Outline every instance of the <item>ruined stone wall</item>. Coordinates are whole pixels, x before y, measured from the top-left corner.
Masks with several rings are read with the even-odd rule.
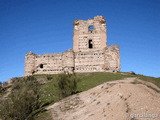
[[[93,51],[77,52],[75,54],[75,71],[73,72],[116,72],[120,70],[120,64],[119,47],[116,45],[112,45],[114,46],[108,46],[106,47],[102,50],[97,50]]]
[[[26,75],[37,74],[56,74],[63,73],[65,71],[69,72],[73,72],[74,64],[74,54],[72,50],[69,50],[63,53],[54,53],[50,54],[38,55],[35,54],[30,52],[29,54],[26,54],[26,60],[25,73]]]
[[[103,69],[106,71],[111,72],[115,72],[120,71],[120,56],[119,47],[116,45],[111,45],[113,46],[108,46],[104,48],[104,64]]]
[[[102,50],[92,50],[94,51],[90,51],[76,52],[75,55],[75,72],[99,72],[103,71],[102,67],[104,64],[104,54]]]
[[[57,74],[61,72],[62,72],[62,53],[58,53],[54,54],[48,54],[40,55],[36,55],[35,62],[35,74],[45,74],[49,73],[47,74],[53,73]]]
[[[107,33],[106,32],[106,22],[104,18],[105,17],[100,16],[96,16],[96,17],[93,18],[95,19],[81,20],[76,20],[74,21],[74,25],[73,42],[73,48],[74,52],[85,51],[87,51],[91,49],[97,50],[101,49],[102,50],[105,46],[106,48],[107,36],[106,38]],[[89,41],[91,41],[92,46],[90,49],[89,46]]]
[[[40,74],[57,74],[65,72],[73,73],[74,72],[115,72],[120,70],[120,57],[119,48],[117,45],[107,46],[106,41],[107,43],[106,22],[103,16],[97,16],[93,18],[95,19],[81,20],[76,20],[74,21],[73,40],[73,50],[68,50],[62,53],[55,53],[40,55],[35,54],[31,52],[27,53],[25,57],[25,75]]]
[[[31,52],[30,52],[26,54],[25,59],[25,75],[32,75],[35,68],[35,54]]]
[[[33,53],[30,53],[26,54],[25,74],[25,75],[40,74],[57,74],[67,72],[71,73],[76,72],[115,72],[120,70],[119,47],[116,45],[112,45],[114,46],[108,46],[106,47],[102,50],[84,51],[82,52],[73,52],[73,50],[70,50],[63,53],[55,53],[51,54],[37,55]]]

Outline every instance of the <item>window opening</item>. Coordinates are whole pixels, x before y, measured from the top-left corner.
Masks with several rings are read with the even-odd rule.
[[[92,40],[90,40],[88,42],[89,46],[87,47],[92,48],[93,48],[93,45]]]
[[[42,69],[44,67],[43,64],[40,64],[40,68]]]
[[[94,29],[94,26],[89,26],[88,29],[89,31]]]

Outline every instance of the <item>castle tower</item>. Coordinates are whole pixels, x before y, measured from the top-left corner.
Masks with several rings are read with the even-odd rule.
[[[25,75],[30,75],[34,74],[35,68],[35,54],[32,52],[30,52],[26,54],[25,59]]]
[[[70,50],[65,51],[62,56],[62,62],[63,70],[64,72],[73,73],[74,71],[74,63],[75,65],[74,60],[74,54],[73,50],[70,49]]]
[[[95,19],[81,20],[75,20],[74,23],[73,41],[73,48],[74,52],[87,51],[97,50],[101,50],[106,47],[107,38],[106,29],[106,21],[103,16],[97,16],[93,18]]]

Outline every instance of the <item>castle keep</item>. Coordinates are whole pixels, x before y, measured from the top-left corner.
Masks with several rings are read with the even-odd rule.
[[[65,72],[73,73],[74,72],[80,73],[81,72],[115,72],[120,70],[120,57],[119,48],[117,45],[107,46],[107,36],[106,25],[106,21],[103,16],[97,16],[93,18],[95,19],[81,20],[75,20],[74,22],[73,39],[73,49],[74,50],[70,49],[62,53],[55,53],[40,55],[35,54],[31,52],[27,53],[25,57],[25,75],[40,74],[57,74]]]

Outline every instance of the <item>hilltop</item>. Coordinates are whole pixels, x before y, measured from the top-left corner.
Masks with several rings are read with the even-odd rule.
[[[2,102],[5,98],[5,102],[12,94],[17,95],[18,94],[23,96],[25,90],[30,91],[29,95],[20,101],[16,101],[21,103],[16,105],[24,104],[23,100],[28,99],[32,96],[32,100],[36,102],[38,98],[37,106],[32,109],[31,113],[28,114],[29,118],[33,118],[36,120],[52,120],[54,117],[54,120],[63,120],[65,116],[65,120],[85,120],[83,119],[89,120],[95,118],[99,118],[103,120],[107,118],[111,120],[119,119],[121,120],[124,115],[134,113],[140,114],[143,112],[147,113],[160,114],[159,98],[160,88],[159,90],[160,84],[160,78],[155,78],[141,75],[137,75],[133,73],[126,73],[122,72],[116,73],[106,73],[100,72],[102,73],[80,73],[75,75],[78,80],[77,88],[75,94],[63,99],[59,97],[56,86],[57,82],[57,77],[60,75],[35,75],[28,77],[14,78],[6,85],[2,86],[0,94]],[[17,109],[16,113],[18,112],[18,108],[16,106],[12,107]],[[27,105],[32,104],[32,102],[27,104]]]

